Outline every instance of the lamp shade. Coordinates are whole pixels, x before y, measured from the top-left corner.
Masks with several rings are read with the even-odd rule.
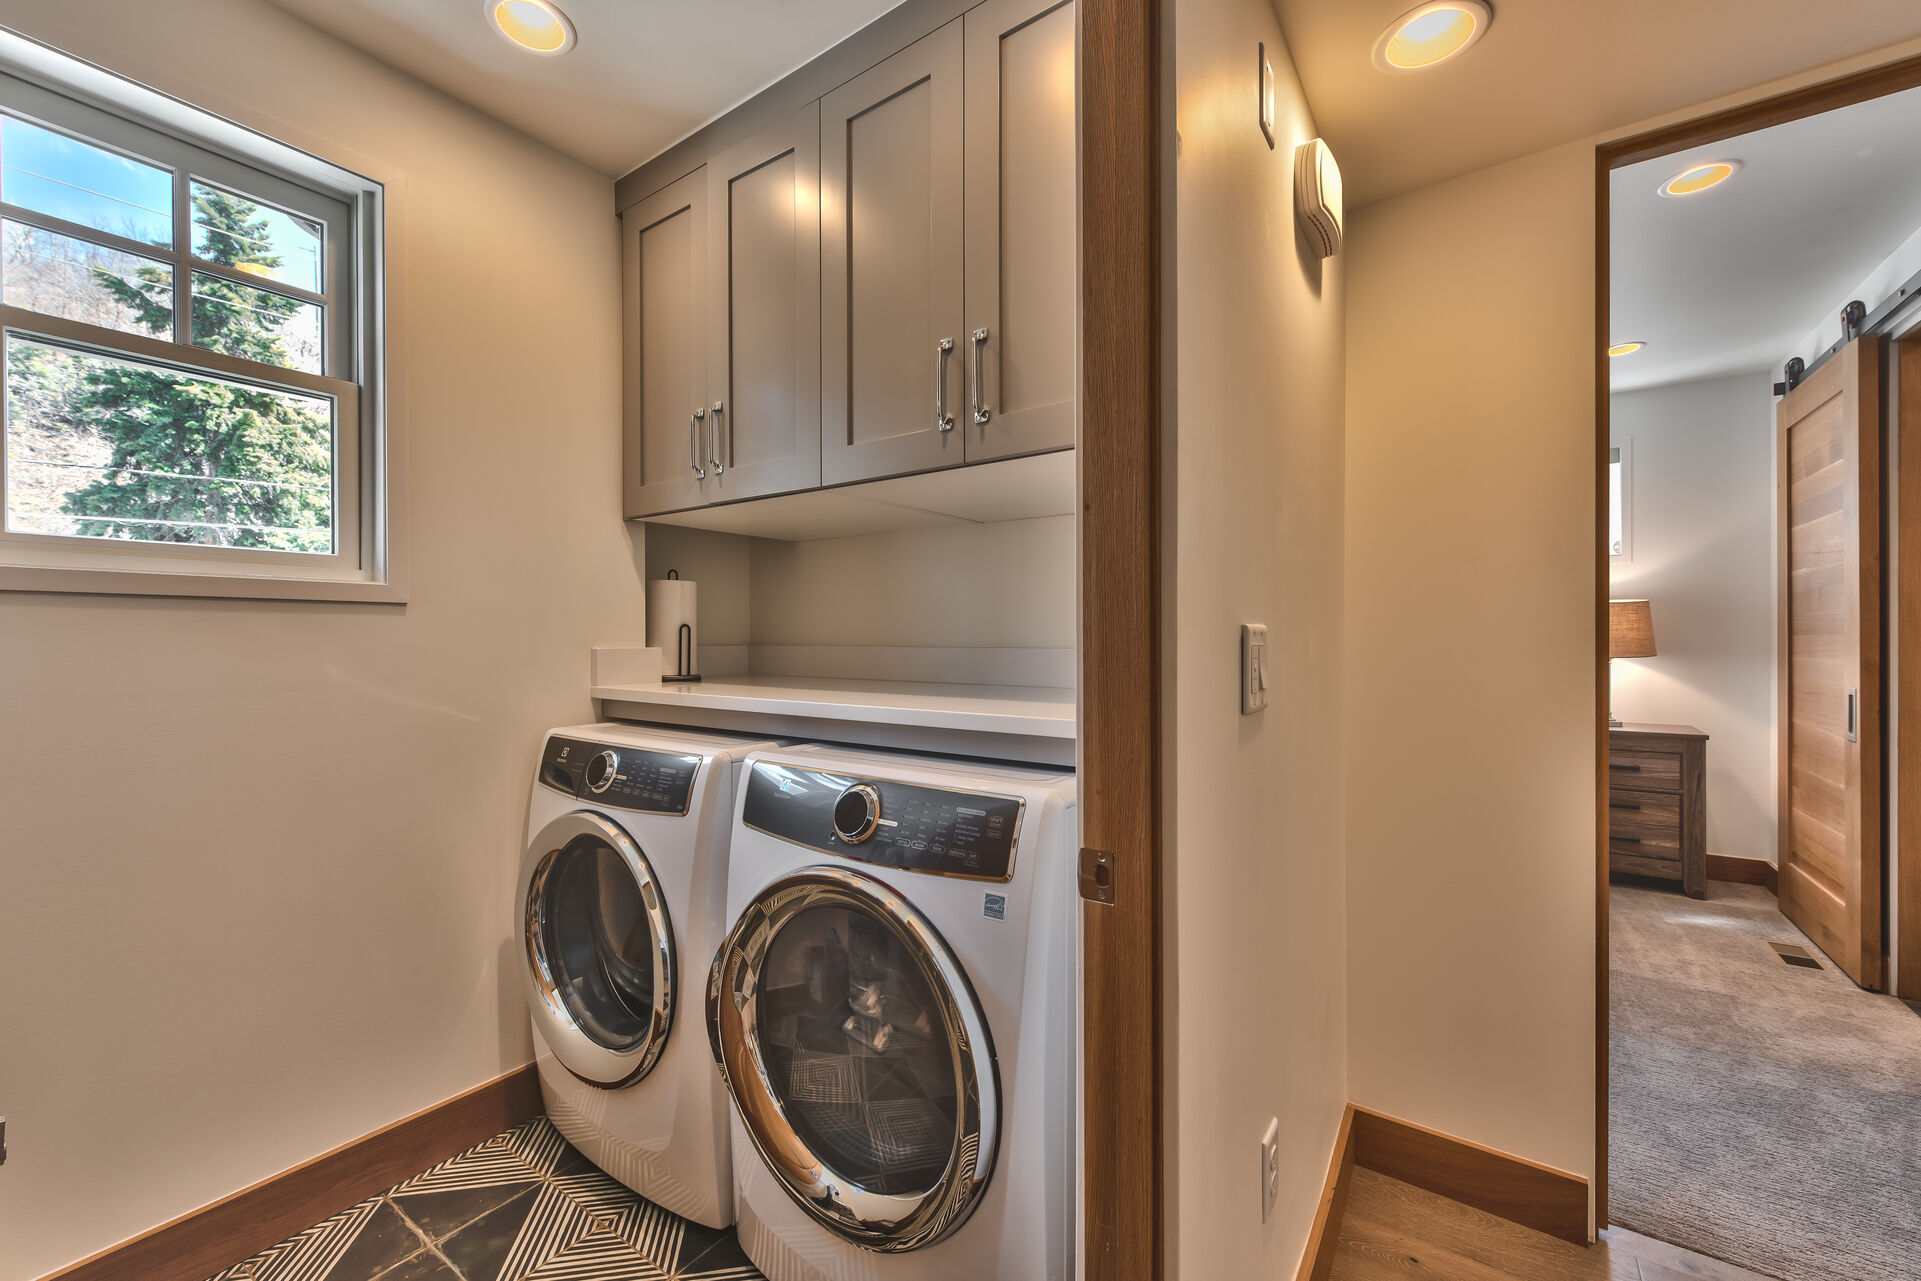
[[[1655,638],[1652,626],[1650,603],[1646,600],[1609,600],[1609,658],[1643,658],[1656,656]]]

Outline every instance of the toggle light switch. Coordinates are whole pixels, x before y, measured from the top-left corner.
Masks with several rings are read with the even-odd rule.
[[[1251,714],[1265,708],[1268,702],[1267,629],[1265,625],[1243,624],[1241,641],[1242,655],[1241,714]]]

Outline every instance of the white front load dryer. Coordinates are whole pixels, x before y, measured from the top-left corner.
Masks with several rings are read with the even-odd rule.
[[[708,1038],[731,1093],[739,1243],[771,1281],[1069,1281],[1075,1266],[1078,901],[1075,879],[1076,783],[1071,773],[811,745],[756,752],[744,772],[730,857],[727,933],[707,982]]]
[[[562,1135],[603,1170],[645,1197],[685,1217],[718,1228],[734,1222],[725,1093],[715,1074],[702,1026],[702,985],[723,925],[726,860],[737,774],[748,752],[771,742],[634,725],[601,724],[553,730],[546,739],[530,804],[526,852],[520,865],[515,919],[523,984],[532,1019],[538,1073],[549,1118]]]

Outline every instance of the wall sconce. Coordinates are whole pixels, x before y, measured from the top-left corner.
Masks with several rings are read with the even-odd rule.
[[[1343,236],[1343,215],[1341,175],[1337,163],[1323,140],[1316,138],[1300,145],[1296,150],[1295,179],[1297,216],[1322,258],[1330,257],[1340,252]]]

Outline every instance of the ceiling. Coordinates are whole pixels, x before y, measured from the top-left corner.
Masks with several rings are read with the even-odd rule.
[[[1375,200],[1921,35],[1921,5],[1912,0],[1859,0],[1822,4],[1793,0],[1494,0],[1495,20],[1482,41],[1458,60],[1424,71],[1389,75],[1371,64],[1372,44],[1390,21],[1412,7],[1416,0],[1275,0],[1289,46],[1319,126],[1339,160],[1350,205],[1357,207]]]
[[[512,47],[490,27],[479,0],[269,0],[281,8],[611,176],[622,175],[700,126],[873,21],[899,0],[557,0],[579,33],[576,47],[560,57],[537,56]]]
[[[1614,171],[1611,188],[1611,342],[1642,340],[1646,350],[1608,362],[1615,391],[1774,367],[1921,225],[1921,88],[1837,110]],[[1711,189],[1680,199],[1659,196],[1658,185],[1692,164],[1728,158],[1744,162],[1736,176]]]

